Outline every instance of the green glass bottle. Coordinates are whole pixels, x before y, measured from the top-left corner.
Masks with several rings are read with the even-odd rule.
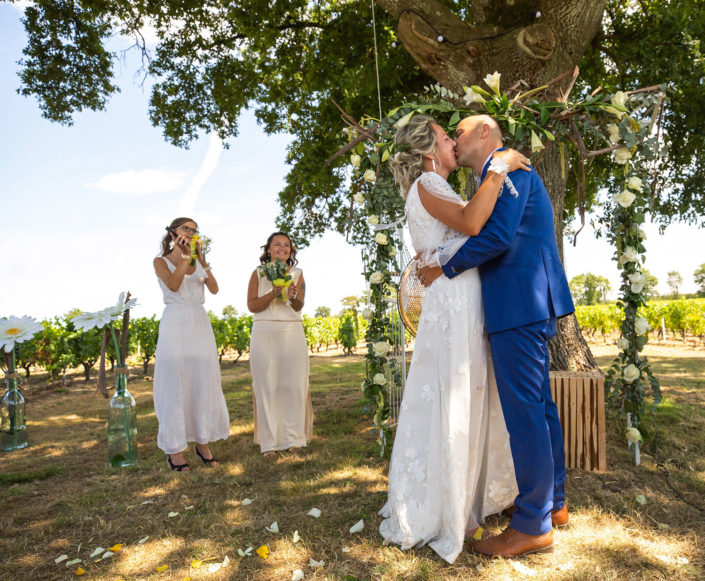
[[[2,399],[0,404],[1,422],[1,438],[0,445],[3,451],[10,451],[27,447],[28,443],[27,441],[25,417],[25,400],[17,386],[17,379],[14,377],[10,378],[6,378],[7,387],[7,391]]]
[[[127,389],[127,374],[118,374],[116,391],[109,403],[108,418],[108,450],[109,462],[112,467],[121,467],[134,465],[138,462],[137,449],[137,431],[136,404],[134,399]]]

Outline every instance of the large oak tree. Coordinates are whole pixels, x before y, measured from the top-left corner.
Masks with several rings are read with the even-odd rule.
[[[26,9],[24,21],[28,36],[21,72],[21,93],[35,96],[45,118],[70,124],[75,110],[103,109],[117,89],[112,72],[119,55],[109,49],[111,37],[117,33],[132,37],[143,58],[145,76],[151,84],[150,118],[173,144],[183,147],[203,133],[216,132],[226,140],[237,135],[237,120],[243,109],[252,108],[266,132],[288,132],[294,136],[287,154],[291,168],[280,196],[280,222],[302,243],[332,227],[342,232],[351,227],[353,241],[364,240],[365,226],[349,221],[345,167],[323,163],[340,144],[341,118],[331,99],[355,116],[378,111],[371,2],[359,0],[242,0],[39,0]],[[702,96],[705,65],[699,41],[705,36],[705,2],[699,0],[394,0],[375,0],[380,92],[385,109],[420,95],[424,86],[437,81],[452,89],[479,82],[488,72],[500,71],[504,88],[521,79],[536,87],[578,64],[582,70],[576,90],[627,90],[669,81],[673,86],[662,123],[669,159],[658,170],[661,195],[654,200],[653,216],[664,223],[677,218],[695,223],[705,212],[703,147],[705,136],[705,109]],[[576,203],[573,171],[562,178],[556,149],[548,148],[539,167],[554,204],[560,248],[564,227],[575,214]],[[590,368],[595,365],[572,320],[561,341],[552,343],[552,363],[559,368]],[[599,188],[609,186],[604,160],[595,160],[589,169],[588,207]],[[147,45],[142,34],[147,24],[153,27],[160,41],[156,46]]]

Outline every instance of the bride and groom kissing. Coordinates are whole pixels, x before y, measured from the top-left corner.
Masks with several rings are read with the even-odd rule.
[[[564,487],[566,476],[562,435],[557,409],[550,392],[548,340],[555,332],[556,319],[575,310],[556,244],[552,205],[543,183],[522,154],[502,147],[502,133],[496,121],[487,115],[473,115],[460,121],[453,141],[431,117],[418,114],[398,130],[395,140],[401,147],[390,164],[405,200],[408,225],[419,264],[418,276],[427,289],[404,393],[389,470],[389,488],[380,531],[385,540],[406,549],[427,544],[448,562],[454,562],[468,537],[477,539],[471,545],[473,552],[491,556],[513,557],[553,549],[553,526],[568,524]],[[445,180],[458,165],[472,168],[482,183],[470,202],[465,203]],[[479,527],[489,514],[512,513],[509,525],[501,534],[485,537]]]

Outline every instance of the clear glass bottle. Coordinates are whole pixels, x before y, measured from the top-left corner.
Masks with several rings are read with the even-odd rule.
[[[112,467],[121,467],[134,465],[138,462],[137,449],[137,433],[136,402],[127,389],[127,375],[118,373],[116,392],[109,401],[108,420],[108,454],[109,462]]]
[[[24,448],[28,445],[26,432],[25,411],[25,400],[17,386],[17,379],[13,377],[5,380],[7,385],[7,391],[2,399],[0,404],[1,424],[1,437],[0,446],[3,451],[10,451]]]

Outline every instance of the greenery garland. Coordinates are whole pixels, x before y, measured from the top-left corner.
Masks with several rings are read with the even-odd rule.
[[[427,87],[424,101],[405,104],[393,110],[382,120],[366,117],[358,122],[346,115],[348,126],[344,130],[348,143],[336,155],[350,153],[353,204],[371,226],[370,242],[364,250],[365,275],[370,287],[370,322],[367,332],[366,376],[361,387],[368,401],[367,410],[374,410],[374,423],[380,434],[380,453],[384,452],[390,434],[389,423],[388,383],[401,380],[390,353],[393,343],[389,312],[390,296],[396,292],[391,273],[399,271],[396,234],[393,228],[383,229],[402,218],[404,210],[402,198],[386,162],[395,154],[394,133],[416,113],[430,113],[451,136],[461,118],[471,114],[486,113],[494,117],[510,137],[511,147],[532,151],[534,164],[549,144],[560,149],[564,175],[569,160],[584,172],[584,164],[597,155],[612,154],[614,158],[614,175],[608,178],[610,186],[621,189],[605,206],[599,222],[616,249],[615,257],[622,271],[622,296],[618,304],[623,308],[622,336],[618,343],[621,352],[605,378],[609,399],[627,413],[627,438],[631,444],[641,439],[640,425],[646,406],[645,388],[647,381],[652,388],[654,406],[660,402],[659,387],[646,359],[639,355],[647,341],[648,325],[636,312],[645,301],[640,265],[644,262],[643,230],[639,226],[644,222],[650,188],[645,184],[650,165],[662,154],[653,120],[663,101],[663,87],[651,87],[629,95],[620,92],[607,96],[598,90],[575,101],[568,101],[569,90],[559,99],[550,100],[552,87],[568,76],[564,74],[545,86],[523,92],[515,90],[501,91],[499,72],[484,78],[489,91],[478,86],[466,87],[462,97],[439,85]],[[459,191],[464,191],[466,171],[459,171],[453,178]],[[570,82],[571,89],[577,75],[576,69]],[[577,180],[579,190],[583,181]],[[651,116],[651,123],[643,123]]]

